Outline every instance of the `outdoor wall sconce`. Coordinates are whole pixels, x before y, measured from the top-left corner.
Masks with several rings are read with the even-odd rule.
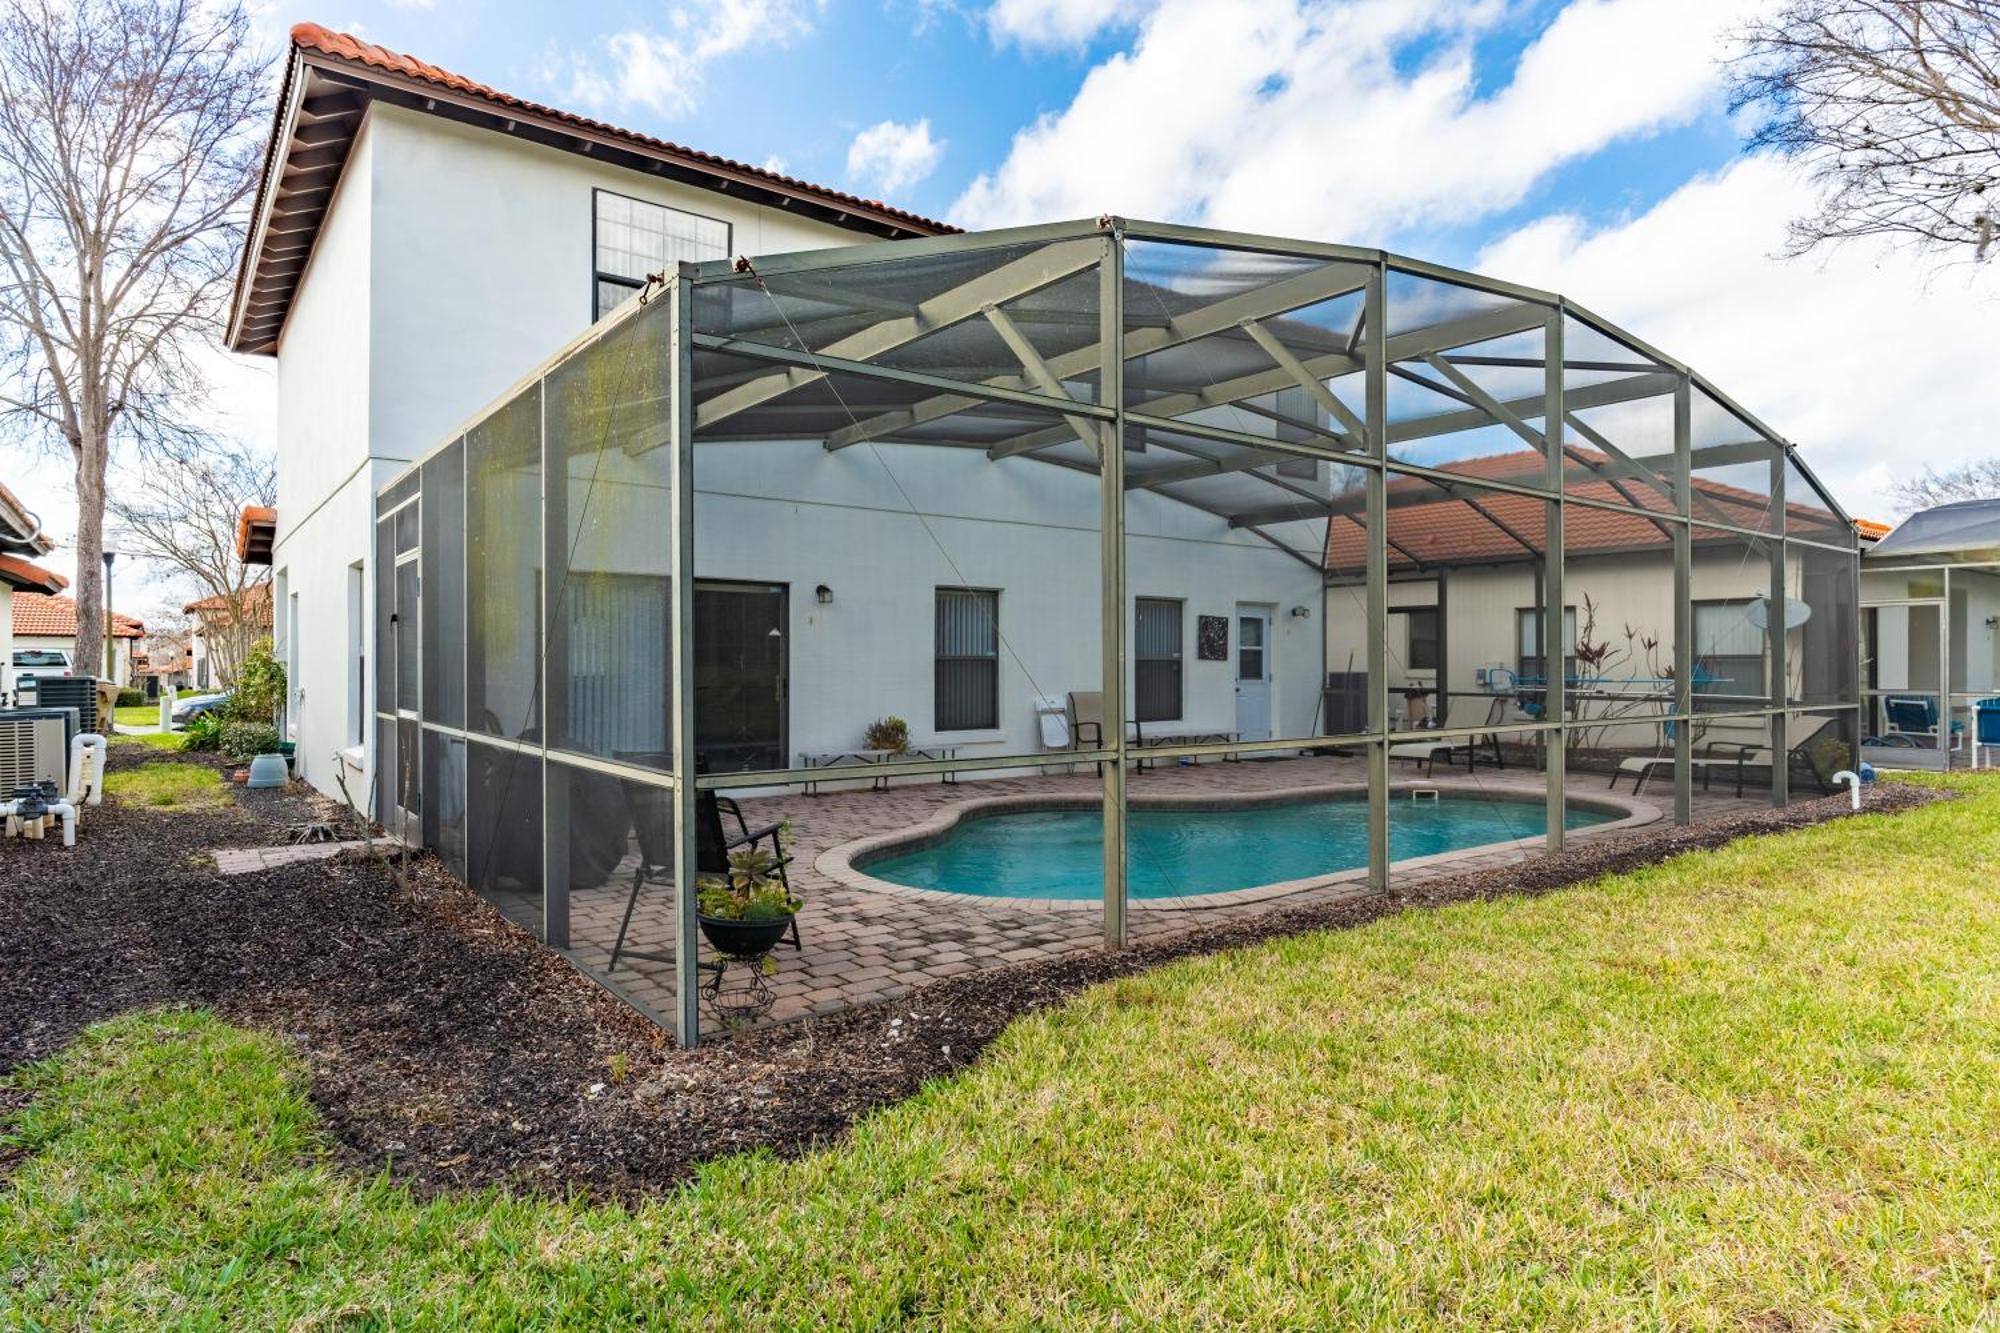
[[[1302,619],[1309,618],[1311,613],[1309,608],[1303,605],[1299,605],[1291,608],[1289,613],[1292,618],[1297,619]]]
[[[833,600],[833,591],[828,585],[820,584],[815,589],[816,600],[821,604],[830,604]]]

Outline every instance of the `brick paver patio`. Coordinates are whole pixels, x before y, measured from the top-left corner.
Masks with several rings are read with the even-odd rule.
[[[789,819],[792,883],[807,903],[799,917],[802,949],[778,948],[771,1022],[907,995],[922,985],[982,968],[1100,947],[1102,922],[1095,907],[1008,904],[961,896],[875,888],[832,877],[817,864],[828,850],[865,837],[909,829],[956,803],[1030,794],[1094,799],[1101,789],[1093,772],[944,783],[911,780],[878,792],[859,785],[810,797],[798,794],[742,799],[745,816],[754,825]],[[596,888],[571,891],[571,956],[657,1020],[666,1022],[673,1008],[671,963],[622,957],[615,972],[608,971],[610,953],[632,883],[629,863]],[[1134,802],[1157,796],[1245,793],[1330,785],[1366,787],[1360,759],[1318,756],[1157,768],[1130,776],[1127,793]],[[1355,874],[1251,901],[1134,900],[1129,925],[1135,939],[1182,931],[1237,916],[1366,892]],[[1400,764],[1391,772],[1394,783],[1541,796],[1544,779],[1531,769],[1440,770],[1433,783],[1416,766]],[[640,893],[625,947],[670,956],[675,938],[672,885],[649,882]],[[1539,839],[1396,865],[1395,882],[1407,883],[1525,859],[1540,851]],[[1760,803],[1696,791],[1694,813],[1698,820]],[[1569,783],[1573,798],[1600,800],[1606,796],[1604,774],[1576,773]],[[1672,799],[1662,783],[1634,803],[1650,808]]]

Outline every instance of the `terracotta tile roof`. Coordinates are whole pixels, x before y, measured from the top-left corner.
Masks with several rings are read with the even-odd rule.
[[[268,580],[250,585],[243,590],[244,607],[247,612],[258,619],[262,625],[272,624],[272,589]],[[184,612],[201,615],[205,620],[210,613],[223,612],[229,608],[224,596],[216,595],[187,603],[183,608]]]
[[[68,580],[59,573],[44,569],[16,556],[0,554],[0,584],[27,592],[55,593],[67,586]]]
[[[1478,508],[1464,499],[1447,499],[1432,483],[1416,478],[1392,478],[1387,490],[1392,503],[1388,531],[1390,568],[1408,570],[1419,566],[1487,563],[1525,558],[1522,540],[1538,549],[1546,547],[1546,508],[1543,499],[1490,490],[1475,497]],[[1657,491],[1628,482],[1622,490],[1608,481],[1571,483],[1567,495],[1629,507],[1626,512],[1576,505],[1565,508],[1565,549],[1571,552],[1628,550],[1668,546],[1668,538],[1642,511],[1672,514],[1671,501]],[[1768,497],[1698,476],[1693,485],[1705,502],[1696,515],[1752,530],[1764,527]],[[1519,451],[1443,464],[1438,470],[1474,478],[1526,484],[1539,478],[1544,462],[1539,452]],[[1326,560],[1329,570],[1352,573],[1365,568],[1366,533],[1356,522],[1337,520],[1328,525]],[[1826,512],[1793,505],[1792,531],[1806,534],[1827,529]],[[1604,454],[1571,446],[1571,458],[1587,465],[1606,462]],[[1434,497],[1394,503],[1397,497]]]
[[[681,158],[689,162],[759,179],[790,192],[812,196],[831,204],[870,211],[901,222],[914,230],[935,233],[956,232],[959,228],[893,206],[591,119],[571,112],[528,101],[408,55],[306,21],[293,27],[290,38],[296,48],[353,62],[388,73],[405,76],[531,115],[619,138],[649,150]]]
[[[1893,525],[1872,520],[1857,518],[1852,523],[1861,537],[1867,540],[1879,540],[1892,530]]]
[[[21,592],[12,597],[12,625],[15,636],[76,638],[76,607],[73,599],[66,596]],[[114,637],[137,639],[144,636],[144,624],[140,619],[113,612]]]

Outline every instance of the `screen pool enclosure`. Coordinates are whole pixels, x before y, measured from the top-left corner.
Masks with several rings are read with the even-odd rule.
[[[1134,895],[1127,809],[1188,800],[1212,809],[1352,798],[1361,823],[1348,892],[1433,864],[1391,834],[1418,801],[1511,801],[1493,836],[1514,853],[1653,818],[1696,819],[1723,803],[1819,791],[1859,741],[1862,660],[1855,530],[1787,443],[1697,372],[1558,296],[1371,250],[1110,219],[686,266],[665,274],[377,494],[373,778],[376,810],[520,924],[692,1042],[704,1025],[695,883],[732,837],[774,823],[800,897],[799,950],[778,949],[779,1017],[891,994],[923,978],[1212,918],[1224,896],[1148,861],[1145,896]],[[874,880],[846,846],[943,835],[962,811],[997,798],[1096,810],[1093,903],[1028,911],[1006,893],[931,895]],[[1227,884],[1277,880],[1251,838]]]

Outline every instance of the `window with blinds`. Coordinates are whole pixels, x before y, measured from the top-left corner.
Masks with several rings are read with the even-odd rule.
[[[1136,601],[1134,643],[1135,718],[1140,722],[1179,720],[1183,713],[1182,649],[1182,602],[1175,600],[1139,597]]]
[[[1517,675],[1523,679],[1547,684],[1545,661],[1541,651],[1542,608],[1517,608]],[[1574,654],[1577,631],[1575,607],[1564,607],[1563,623],[1565,643],[1564,666],[1566,680],[1574,680],[1576,673],[1576,661]]]
[[[1699,710],[1761,707],[1767,701],[1764,688],[1766,631],[1751,623],[1748,613],[1755,599],[1696,601],[1692,607],[1694,646],[1691,688]]]
[[[935,689],[934,726],[939,731],[986,730],[998,728],[998,592],[991,590],[960,588],[937,588],[935,604]]]
[[[648,274],[665,271],[681,262],[697,262],[726,257],[730,250],[730,226],[726,222],[601,190],[594,190],[594,318],[600,319],[641,287]]]

